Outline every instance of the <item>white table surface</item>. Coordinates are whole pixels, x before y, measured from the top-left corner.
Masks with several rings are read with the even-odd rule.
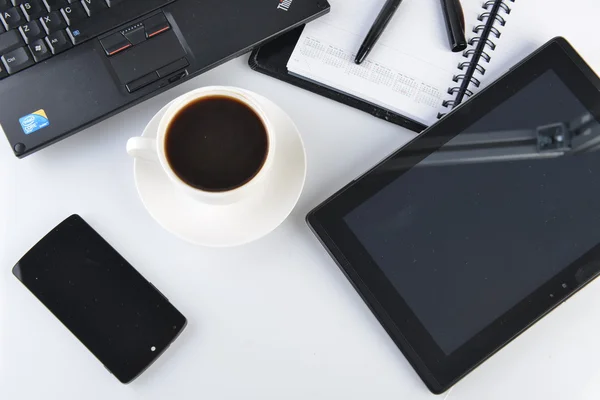
[[[413,133],[334,102],[251,71],[244,56],[25,159],[17,160],[2,138],[0,148],[0,400],[35,399],[120,400],[131,399],[324,399],[411,399],[434,399],[349,283],[308,229],[303,219],[309,210],[412,137]],[[295,211],[276,231],[257,242],[237,248],[215,249],[191,246],[164,231],[142,207],[133,183],[133,162],[124,151],[127,138],[139,134],[152,115],[173,98],[191,89],[213,84],[234,85],[253,90],[274,100],[292,116],[302,133],[307,152],[309,167],[306,188]],[[79,213],[148,279],[154,283],[189,320],[189,326],[159,360],[134,382],[126,386],[118,382],[11,274],[12,265],[43,235],[71,213]],[[600,280],[549,315],[440,398],[468,400],[495,399],[599,399],[600,391]]]

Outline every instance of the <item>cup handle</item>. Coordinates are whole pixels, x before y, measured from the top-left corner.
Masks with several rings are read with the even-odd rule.
[[[135,158],[143,159],[149,161],[159,161],[157,150],[157,143],[156,139],[152,138],[138,137],[133,137],[128,140],[126,148],[129,155]]]

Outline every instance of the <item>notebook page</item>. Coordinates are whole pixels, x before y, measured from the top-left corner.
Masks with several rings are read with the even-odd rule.
[[[447,89],[455,85],[452,78],[460,61],[467,61],[460,53],[452,53],[450,49],[440,0],[404,0],[386,30],[369,56],[361,66],[353,64],[355,55],[386,0],[330,0],[331,13],[307,25],[287,65],[289,72],[356,97],[428,125],[435,122],[443,100],[448,98]],[[472,30],[481,11],[482,0],[462,0],[465,15],[467,38],[474,36]]]

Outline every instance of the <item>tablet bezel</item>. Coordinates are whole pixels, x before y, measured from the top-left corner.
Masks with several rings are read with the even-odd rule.
[[[431,391],[439,395],[541,318],[600,274],[600,244],[560,272],[451,354],[446,355],[437,344],[343,220],[347,214],[421,161],[546,71],[553,70],[590,112],[600,122],[600,80],[564,38],[556,38],[547,43],[478,95],[453,111],[443,119],[359,178],[348,185],[307,215],[309,225]]]

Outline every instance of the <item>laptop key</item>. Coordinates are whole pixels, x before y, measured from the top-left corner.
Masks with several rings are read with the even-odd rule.
[[[10,1],[11,0],[0,0],[0,11],[3,11],[13,6]]]
[[[24,44],[23,40],[20,34],[16,30],[12,30],[5,33],[0,34],[0,55],[7,53],[19,47],[22,47]]]
[[[70,40],[65,31],[61,30],[53,33],[46,37],[46,41],[52,52],[52,54],[57,54],[70,48],[73,46]]]
[[[19,30],[24,40],[28,44],[37,39],[42,38],[46,35],[43,29],[38,21],[34,20],[19,27]]]
[[[19,8],[15,7],[12,7],[0,13],[0,18],[5,26],[6,30],[14,29],[26,22],[26,21]]]
[[[106,0],[107,3],[109,7],[112,7],[116,5],[124,2],[126,0]]]
[[[28,46],[31,52],[35,61],[36,62],[40,62],[52,56],[52,55],[45,42],[44,39],[39,39],[33,42]]]
[[[8,76],[8,74],[2,62],[0,62],[0,80]]]
[[[88,15],[81,3],[74,3],[70,5],[62,8],[61,12],[66,22],[70,27],[73,23],[78,20],[88,18]]]
[[[66,6],[70,3],[66,0],[43,0],[43,2],[49,12],[53,11],[57,11]]]
[[[22,47],[7,53],[2,56],[2,61],[6,69],[9,74],[13,74],[18,72],[34,64],[34,60],[27,49]]]
[[[107,4],[106,4],[105,0],[82,0],[83,5],[87,12],[89,16],[95,15],[100,12],[108,8]]]
[[[47,13],[46,9],[41,0],[29,0],[20,4],[22,11],[28,21],[31,21],[40,17]]]
[[[48,35],[56,31],[67,28],[67,26],[59,11],[54,11],[40,19],[45,30]]]
[[[66,30],[69,37],[74,45],[77,45],[84,42],[85,41],[90,38],[85,34],[86,33],[79,29],[75,29],[75,28],[70,27]]]

